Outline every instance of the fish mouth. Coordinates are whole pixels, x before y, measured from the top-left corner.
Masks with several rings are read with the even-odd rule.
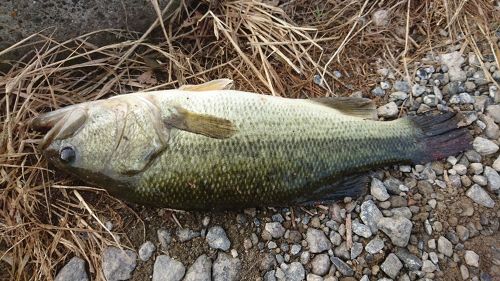
[[[84,107],[77,105],[73,105],[61,109],[46,113],[40,114],[31,121],[30,127],[37,131],[42,132],[48,131],[39,145],[41,149],[45,149],[48,146],[55,140],[65,139],[72,136],[80,129],[87,119],[87,111]]]

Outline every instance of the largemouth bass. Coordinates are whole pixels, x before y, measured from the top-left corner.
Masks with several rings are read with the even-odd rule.
[[[135,93],[116,96],[108,99],[81,103],[40,115],[33,120],[32,126],[38,130],[49,129],[40,145],[52,164],[86,182],[106,189],[114,196],[136,203],[187,210],[230,209],[254,206],[283,206],[332,202],[346,196],[356,197],[365,189],[367,182],[366,172],[373,168],[393,164],[408,164],[423,163],[446,157],[471,148],[471,136],[466,128],[458,128],[456,114],[448,113],[435,116],[406,117],[392,121],[375,121],[376,111],[371,100],[360,98],[289,99],[226,89],[231,80],[220,79],[200,85],[188,85],[175,90]]]

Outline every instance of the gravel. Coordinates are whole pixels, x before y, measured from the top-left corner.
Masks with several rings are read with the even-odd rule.
[[[315,256],[311,262],[312,269],[312,273],[321,276],[325,275],[329,271],[330,267],[330,260],[328,254],[320,254]]]
[[[211,248],[226,251],[230,248],[231,244],[223,228],[219,226],[212,226],[208,231],[206,237],[207,242]]]
[[[171,257],[164,255],[157,256],[154,264],[152,280],[155,281],[180,281],[183,277],[185,273],[185,269],[184,265],[180,262],[171,258]]]
[[[487,165],[484,169],[484,174],[487,179],[488,184],[488,188],[492,191],[498,191],[500,188],[500,176],[497,171],[496,171],[492,168],[488,166]]]
[[[475,202],[485,207],[492,208],[495,206],[495,202],[493,200],[485,190],[475,183],[474,185],[467,190],[466,195],[470,198]]]
[[[473,251],[467,250],[465,253],[464,257],[466,264],[475,267],[479,267],[479,255]]]
[[[396,255],[392,253],[390,253],[380,267],[387,275],[394,279],[398,274],[401,269],[402,269],[403,265]]]
[[[210,258],[206,255],[200,255],[195,261],[189,268],[187,272],[183,281],[210,281],[211,279],[211,274],[212,262]]]
[[[391,240],[394,245],[401,247],[405,247],[408,243],[413,225],[411,221],[403,217],[399,217],[389,218],[384,217],[379,220],[377,225],[379,229],[387,235]]]
[[[148,261],[151,257],[156,249],[155,245],[150,241],[147,241],[141,245],[138,252],[139,258],[143,261]]]
[[[278,222],[272,222],[270,223],[266,223],[265,226],[265,230],[269,232],[273,238],[280,238],[284,235],[285,231],[285,228]]]
[[[373,177],[371,184],[371,186],[370,191],[372,196],[379,201],[386,201],[390,196],[388,193],[386,188],[383,182],[378,179],[374,178]]]
[[[338,271],[345,276],[353,276],[354,274],[354,272],[352,268],[347,264],[343,261],[337,257],[331,257],[330,259],[331,261],[335,266]]]
[[[158,241],[160,242],[161,248],[165,250],[168,249],[168,245],[171,243],[172,239],[170,231],[165,229],[158,229],[157,231]]]
[[[137,256],[134,251],[128,250],[123,250],[116,247],[108,247],[104,249],[102,256],[102,266],[105,277],[107,281],[111,281],[126,280],[131,278],[133,270],[136,268],[136,262]]]
[[[217,257],[213,264],[212,273],[212,281],[232,281],[239,280],[239,274],[241,270],[241,262],[238,258],[234,258],[228,254],[220,252]]]
[[[395,253],[400,260],[404,263],[405,267],[411,271],[415,271],[420,270],[420,269],[423,265],[423,264],[422,260],[415,255],[411,253],[405,248],[398,248]]]
[[[72,257],[69,262],[64,265],[62,269],[58,272],[54,280],[55,281],[64,281],[68,280],[77,281],[88,281],[89,279],[87,272],[85,268],[85,261],[78,257]]]
[[[378,114],[378,116],[383,117],[389,118],[396,117],[399,112],[399,110],[397,105],[395,102],[391,102],[387,104],[378,108],[377,110]]]
[[[305,270],[302,264],[298,262],[292,262],[288,267],[285,273],[285,280],[296,281],[300,281],[304,279],[305,277]]]
[[[437,242],[437,247],[439,252],[449,257],[451,257],[453,254],[453,246],[451,242],[449,240],[442,236],[440,236]]]
[[[473,147],[475,151],[482,155],[490,155],[495,153],[499,150],[499,146],[492,141],[482,137],[476,137],[473,142]]]
[[[332,247],[330,242],[323,231],[316,229],[312,228],[308,228],[306,236],[306,239],[309,247],[309,251],[312,253],[320,253],[328,250]]]
[[[373,254],[375,254],[382,250],[384,247],[384,241],[380,238],[378,236],[376,237],[366,244],[365,249],[368,253]]]
[[[364,224],[366,224],[370,229],[373,234],[376,234],[378,231],[378,223],[383,216],[382,214],[375,204],[372,200],[368,200],[364,202],[361,205],[360,217]]]
[[[363,224],[356,220],[355,219],[352,223],[352,231],[356,234],[362,237],[367,238],[371,237],[372,235],[372,233],[370,229],[367,225]]]

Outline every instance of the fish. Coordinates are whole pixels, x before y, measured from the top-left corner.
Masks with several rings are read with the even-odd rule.
[[[471,149],[472,136],[467,128],[458,126],[459,116],[451,111],[435,115],[409,116],[389,121],[378,121],[376,107],[371,99],[348,97],[331,97],[296,99],[232,90],[232,79],[219,79],[196,85],[184,85],[177,89],[123,94],[104,99],[72,105],[36,116],[30,123],[34,130],[46,132],[40,142],[40,149],[54,167],[88,184],[102,188],[118,198],[137,204],[183,210],[225,210],[272,206],[304,206],[316,204],[328,204],[347,197],[359,197],[367,188],[370,172],[374,169],[395,164],[421,164],[440,159]]]

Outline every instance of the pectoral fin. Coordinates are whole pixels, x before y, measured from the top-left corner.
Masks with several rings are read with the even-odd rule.
[[[233,123],[229,120],[206,114],[200,114],[189,111],[181,107],[175,107],[175,112],[167,118],[164,121],[167,126],[174,127],[178,129],[190,132],[207,136],[212,138],[223,139],[231,137],[237,130]]]
[[[216,79],[218,80],[214,80],[206,82],[202,84],[194,85],[184,85],[179,88],[179,90],[190,91],[200,91],[221,90],[226,90],[231,88],[233,83],[233,80],[229,79]]]
[[[310,99],[311,102],[318,103],[326,106],[340,111],[344,114],[364,118],[377,120],[377,113],[375,104],[369,99],[364,98],[342,97],[323,97],[321,98],[316,98]]]

